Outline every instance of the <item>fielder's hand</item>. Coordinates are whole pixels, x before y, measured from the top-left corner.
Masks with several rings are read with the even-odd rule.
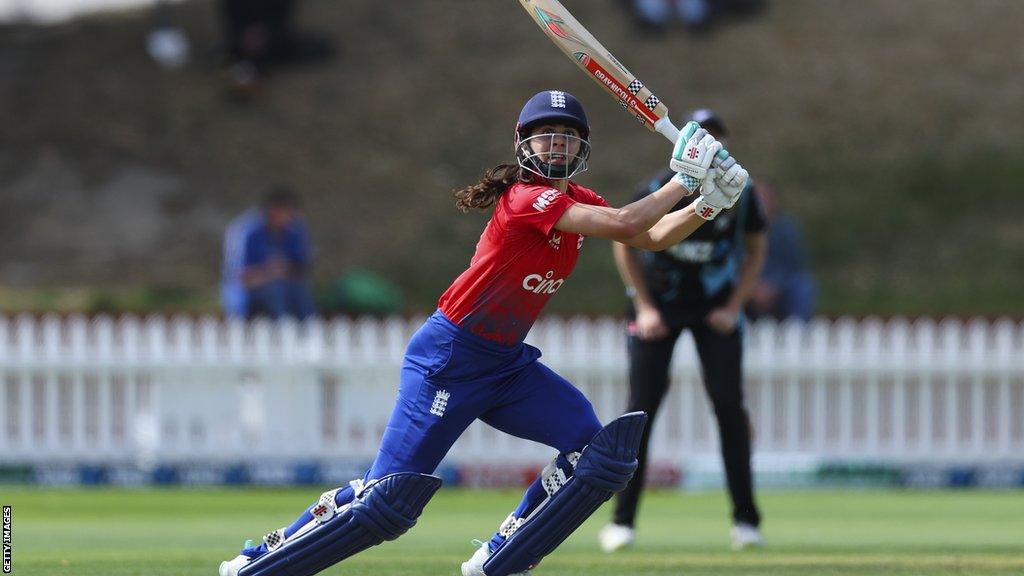
[[[711,311],[705,319],[707,324],[713,329],[723,335],[728,335],[734,331],[738,322],[739,316],[739,312],[726,307],[721,307]]]
[[[692,121],[686,124],[677,139],[670,162],[671,169],[679,174],[673,178],[692,193],[696,191],[702,181],[705,180],[714,159],[723,146],[696,123]]]
[[[636,321],[630,326],[631,333],[641,340],[646,341],[658,340],[665,337],[669,331],[660,312],[656,308],[648,307],[638,306],[636,312]]]
[[[733,207],[746,185],[748,178],[748,172],[731,157],[721,163],[719,167],[710,169],[701,189],[701,196],[694,204],[696,214],[706,220],[712,220],[723,210]]]

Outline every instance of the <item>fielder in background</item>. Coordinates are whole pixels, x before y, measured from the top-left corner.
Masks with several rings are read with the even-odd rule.
[[[515,162],[490,169],[479,183],[455,192],[457,208],[493,210],[467,270],[441,296],[438,309],[411,338],[403,363],[397,403],[384,433],[378,455],[365,476],[324,494],[289,526],[270,532],[259,546],[246,545],[240,555],[220,566],[220,576],[309,576],[371,546],[396,538],[412,527],[441,482],[432,473],[461,434],[476,418],[508,434],[549,445],[558,454],[527,490],[520,503],[462,566],[463,576],[502,576],[527,574],[632,477],[647,415],[629,413],[602,427],[591,404],[578,389],[540,362],[541,351],[523,341],[542,309],[572,273],[587,236],[604,237],[643,249],[658,250],[672,246],[736,201],[747,180],[747,172],[730,158],[711,166],[722,145],[694,122],[683,128],[669,163],[679,173],[663,186],[621,209],[611,208],[603,198],[569,179],[588,168],[590,127],[581,103],[564,91],[544,91],[531,98],[520,112],[514,145]],[[666,215],[670,208],[700,187],[702,195],[687,208]]]
[[[743,308],[756,284],[766,255],[765,217],[757,195],[748,182],[736,207],[719,215],[715,221],[662,252],[641,251],[620,242],[613,245],[614,257],[631,301],[628,330],[630,409],[647,412],[650,420],[639,450],[639,467],[627,489],[619,494],[612,523],[604,527],[598,536],[603,550],[610,552],[634,544],[638,503],[643,489],[650,429],[670,384],[669,369],[676,343],[684,329],[692,332],[702,367],[704,384],[716,415],[728,486],[733,505],[732,541],[734,549],[763,545],[759,512],[754,500],[751,464],[751,429],[744,405],[741,375]],[[727,135],[721,119],[708,109],[696,110],[690,117],[719,141]],[[645,198],[675,175],[666,170],[643,182],[636,191],[635,200]],[[685,197],[669,213],[686,209],[694,200]]]

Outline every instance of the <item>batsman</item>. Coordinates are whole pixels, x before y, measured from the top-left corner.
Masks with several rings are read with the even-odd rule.
[[[627,486],[637,466],[637,456],[647,417],[643,412],[628,413],[603,426],[587,398],[577,388],[539,361],[542,352],[523,341],[543,308],[573,272],[586,237],[601,237],[646,250],[660,251],[674,245],[736,202],[747,181],[747,172],[733,160],[713,162],[723,146],[694,121],[683,127],[668,162],[675,175],[659,189],[622,208],[612,208],[601,196],[571,180],[587,169],[591,149],[589,123],[582,104],[568,92],[552,90],[536,94],[522,107],[515,130],[514,161],[490,168],[479,182],[454,193],[459,210],[488,210],[492,212],[468,267],[440,297],[437,310],[410,339],[403,362],[398,397],[375,460],[363,477],[321,495],[291,524],[268,533],[259,545],[247,544],[238,556],[220,565],[220,576],[309,576],[383,541],[396,539],[410,529],[442,482],[432,474],[462,432],[477,419],[503,432],[551,446],[558,454],[526,491],[520,503],[461,567],[463,576],[503,576],[528,574],[603,503]],[[684,196],[700,195],[684,209],[668,213]]]

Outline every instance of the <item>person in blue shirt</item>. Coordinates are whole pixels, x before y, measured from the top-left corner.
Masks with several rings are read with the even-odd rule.
[[[304,319],[315,313],[309,278],[312,259],[312,249],[305,223],[298,213],[298,196],[289,188],[279,185],[268,192],[260,208],[247,211],[232,221],[225,235],[223,300],[226,313],[230,316],[250,318],[264,316],[275,319],[287,316]]]
[[[802,234],[797,220],[778,208],[778,191],[773,187],[759,183],[756,190],[763,204],[768,222],[768,249],[761,277],[754,289],[746,308],[747,315],[753,319],[765,317],[770,317],[780,321],[791,318],[806,321],[810,320],[815,311],[818,292],[817,282],[807,266]]]

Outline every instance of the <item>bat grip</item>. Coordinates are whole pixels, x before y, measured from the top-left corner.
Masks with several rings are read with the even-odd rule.
[[[667,115],[658,120],[654,125],[654,130],[664,136],[674,145],[679,136],[680,131],[672,122]],[[730,157],[729,152],[724,148],[715,156],[718,161],[724,161]]]
[[[654,125],[654,130],[663,135],[674,145],[679,135],[680,130],[676,127],[666,115],[666,116],[659,119]]]

